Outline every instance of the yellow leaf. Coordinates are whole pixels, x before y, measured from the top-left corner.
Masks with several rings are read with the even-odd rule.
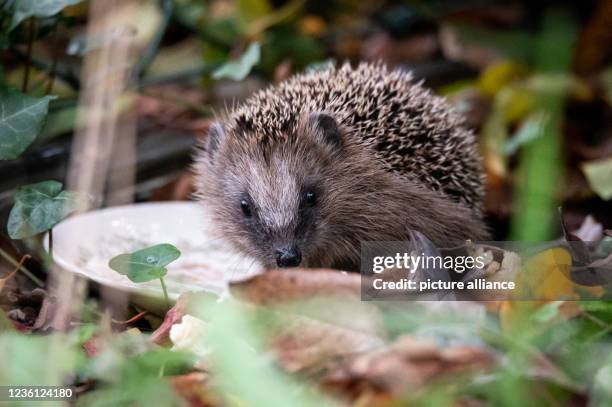
[[[535,96],[525,88],[520,86],[511,86],[501,91],[498,95],[500,99],[501,107],[503,114],[506,123],[514,123],[524,118],[527,114],[531,112],[535,104]]]
[[[510,61],[505,61],[494,64],[489,67],[480,75],[479,82],[479,87],[482,94],[489,96],[493,96],[506,85],[518,79],[524,78],[527,73],[527,69],[524,65]]]
[[[558,247],[558,248],[549,249],[537,254],[525,262],[519,278],[518,288],[522,290],[521,295],[530,295],[531,298],[538,300],[545,300],[551,301],[569,299],[580,299],[581,293],[587,293],[595,297],[600,297],[605,291],[600,287],[593,287],[577,284],[569,279],[572,263],[571,253],[565,248]]]
[[[239,0],[237,3],[238,20],[243,24],[248,24],[269,14],[272,10],[270,3],[266,0]]]

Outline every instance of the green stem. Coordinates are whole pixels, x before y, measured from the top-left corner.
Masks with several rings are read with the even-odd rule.
[[[146,73],[156,56],[171,19],[173,12],[173,4],[172,0],[160,0],[159,4],[162,14],[162,20],[157,31],[141,57],[136,70],[137,75],[141,78],[145,76]]]
[[[170,309],[171,308],[168,294],[167,290],[163,277],[160,277],[159,279],[160,281],[164,296],[165,301],[168,309]]]
[[[539,111],[545,113],[547,118],[539,131],[540,135],[526,145],[520,155],[514,214],[511,225],[511,240],[530,241],[542,241],[549,240],[555,235],[556,225],[555,208],[559,206],[559,186],[563,181],[563,154],[561,141],[563,132],[563,115],[567,94],[566,90],[557,91],[538,92],[535,99]],[[543,28],[537,42],[535,67],[539,73],[547,75],[566,75],[570,68],[577,31],[576,24],[571,15],[560,13],[551,9],[544,15]]]
[[[44,288],[44,282],[39,279],[22,264],[19,268],[19,270],[35,284],[39,287]],[[12,258],[9,254],[0,248],[0,256],[15,267],[19,266],[19,263]]]

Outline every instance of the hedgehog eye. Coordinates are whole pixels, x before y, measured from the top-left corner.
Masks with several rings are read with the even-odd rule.
[[[311,207],[315,205],[316,205],[316,195],[314,192],[310,191],[309,191],[305,194],[304,199],[304,201],[306,205]]]
[[[241,209],[245,217],[251,217],[252,215],[252,213],[251,206],[247,200],[243,199],[240,203]]]

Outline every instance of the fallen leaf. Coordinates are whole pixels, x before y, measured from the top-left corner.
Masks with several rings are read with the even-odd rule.
[[[336,270],[316,269],[296,269],[287,270],[273,270],[256,276],[243,282],[232,283],[230,287],[231,293],[241,299],[262,305],[312,298],[314,296],[337,296],[342,295],[359,296],[361,291],[361,275],[354,273],[340,272]]]
[[[169,334],[173,325],[179,323],[184,315],[186,314],[190,307],[192,302],[197,295],[193,293],[187,293],[181,295],[174,306],[166,312],[163,322],[151,335],[152,342],[161,345],[167,345],[171,344]]]
[[[570,277],[572,270],[572,258],[571,253],[566,249],[561,247],[546,250],[532,257],[525,262],[517,285],[517,289],[524,294],[528,291],[520,291],[524,289],[530,290],[532,299],[550,301],[566,299],[580,299],[583,295],[588,294],[597,298],[604,294],[604,290],[600,287],[591,287],[575,283]]]
[[[442,347],[431,339],[417,338],[405,335],[398,338],[396,342],[384,348],[356,356],[346,361],[327,374],[323,381],[325,387],[345,393],[358,389],[360,393],[370,391],[379,394],[389,393],[396,396],[415,391],[434,380],[447,375],[454,375],[480,372],[491,367],[495,360],[491,352],[483,348],[465,346],[447,347]]]
[[[40,331],[47,331],[53,328],[54,319],[55,315],[58,305],[57,299],[55,297],[47,295],[43,301],[42,305],[37,318],[32,328],[33,330]]]
[[[385,344],[384,338],[372,332],[367,332],[356,330],[310,318],[301,316],[285,314],[279,317],[278,323],[283,326],[281,330],[273,332],[270,341],[271,345],[280,365],[287,371],[293,373],[310,369],[320,368],[331,361],[379,348]]]
[[[581,168],[594,192],[598,194],[603,200],[608,200],[612,198],[612,158],[610,158],[584,163]]]

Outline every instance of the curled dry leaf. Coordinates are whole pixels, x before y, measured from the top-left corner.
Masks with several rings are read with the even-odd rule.
[[[352,395],[370,392],[397,395],[404,394],[408,391],[414,391],[436,379],[446,375],[475,373],[491,367],[494,362],[494,356],[485,349],[466,346],[442,347],[432,340],[415,338],[410,336],[401,336],[392,344],[384,348],[357,356],[339,366],[327,375],[323,382],[325,387],[343,393],[348,393]]]
[[[57,310],[58,304],[57,298],[53,296],[47,295],[43,301],[37,318],[33,325],[32,329],[36,331],[40,331],[44,332],[54,328],[54,318]]]
[[[158,345],[166,345],[171,344],[169,334],[173,325],[180,323],[183,317],[188,311],[190,304],[194,300],[196,293],[187,293],[180,296],[176,303],[166,314],[162,323],[151,335],[151,340]]]

